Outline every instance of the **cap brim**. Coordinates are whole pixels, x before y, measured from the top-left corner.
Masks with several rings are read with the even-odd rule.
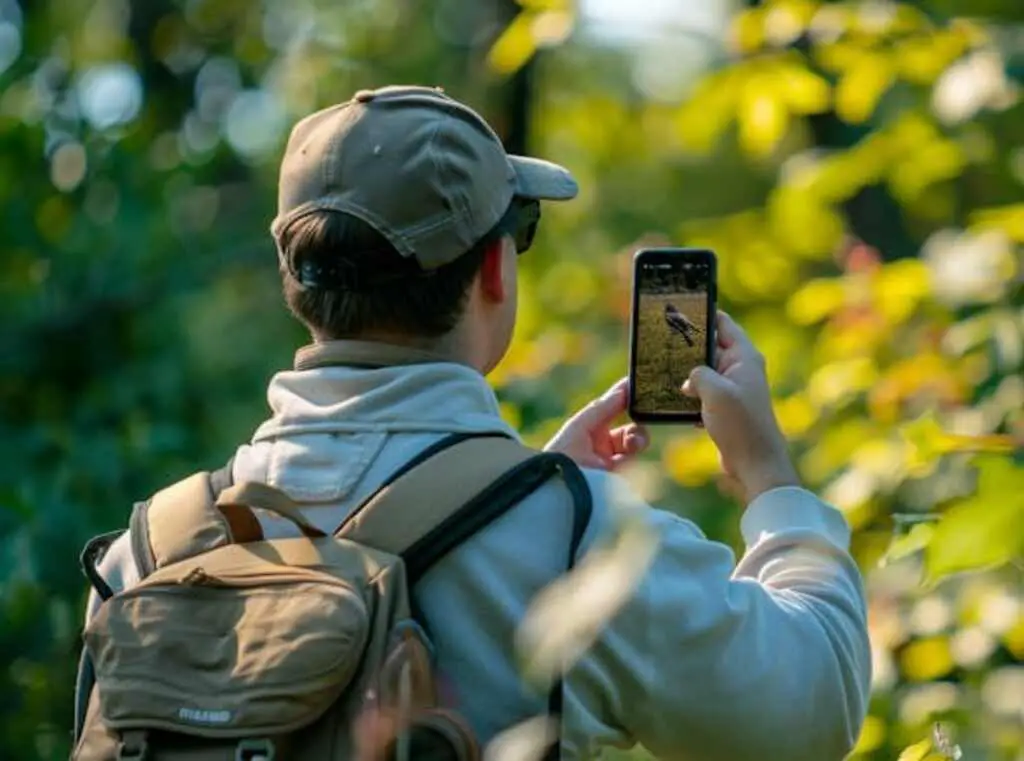
[[[570,172],[562,166],[536,158],[513,155],[508,157],[516,175],[516,194],[528,198],[550,200],[570,200],[578,194],[578,184]]]

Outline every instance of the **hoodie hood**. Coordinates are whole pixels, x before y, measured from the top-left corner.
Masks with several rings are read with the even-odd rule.
[[[239,448],[235,461],[235,477],[262,480],[305,502],[342,502],[366,474],[390,435],[398,433],[447,434],[456,433],[499,432],[518,438],[518,433],[501,418],[496,395],[476,369],[420,351],[369,343],[339,341],[305,347],[296,356],[296,369],[275,374],[267,388],[271,417],[257,428],[250,443]]]

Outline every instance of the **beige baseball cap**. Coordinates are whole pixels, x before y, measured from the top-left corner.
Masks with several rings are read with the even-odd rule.
[[[324,109],[302,119],[291,131],[280,170],[277,214],[270,228],[276,242],[290,223],[313,211],[329,209],[353,214],[380,232],[403,256],[415,258],[423,269],[435,268],[457,259],[498,223],[515,195],[532,199],[565,200],[575,197],[579,189],[568,169],[543,160],[507,154],[498,136],[478,113],[436,88],[417,86],[389,86],[374,90],[360,90],[348,101]]]

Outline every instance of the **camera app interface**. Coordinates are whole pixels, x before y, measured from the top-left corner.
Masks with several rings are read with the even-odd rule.
[[[700,409],[700,401],[683,395],[680,388],[694,367],[705,362],[706,342],[709,266],[702,262],[661,260],[641,263],[637,276],[638,325],[635,352],[636,409],[644,413],[697,413]]]

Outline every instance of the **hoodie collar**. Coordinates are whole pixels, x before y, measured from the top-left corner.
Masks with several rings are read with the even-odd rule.
[[[336,366],[375,368],[433,363],[458,364],[453,360],[428,350],[378,342],[351,340],[337,340],[314,343],[301,348],[295,353],[294,369],[300,371],[323,367]]]
[[[403,432],[454,433],[500,432],[519,438],[517,432],[502,419],[497,398],[484,377],[476,369],[425,350],[375,342],[347,341],[315,342],[296,351],[294,370],[277,373],[270,382],[267,398],[273,415],[256,430],[253,441],[306,433],[380,433]]]

